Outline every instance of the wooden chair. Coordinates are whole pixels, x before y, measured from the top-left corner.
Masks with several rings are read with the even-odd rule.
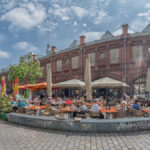
[[[117,116],[117,117],[122,118],[127,116],[127,112],[125,111],[119,110]]]
[[[26,109],[23,107],[19,107],[18,109],[18,113],[26,113]]]
[[[44,115],[48,116],[52,114],[52,107],[49,107],[45,109],[43,113]]]
[[[93,118],[100,118],[100,113],[98,112],[94,112],[90,111],[90,117]]]
[[[145,117],[145,113],[141,111],[137,110],[135,110],[135,116],[138,117]]]
[[[128,113],[133,116],[140,117],[145,116],[145,113],[141,111],[132,109],[131,107],[128,107]]]
[[[86,118],[86,112],[82,113],[77,112],[76,116],[78,116],[76,117]]]

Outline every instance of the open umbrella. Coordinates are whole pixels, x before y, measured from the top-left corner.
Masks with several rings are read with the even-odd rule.
[[[92,87],[96,87],[99,88],[97,87],[102,88],[110,88],[123,87],[127,87],[129,86],[125,83],[111,78],[107,77],[103,78],[96,80],[92,82]]]
[[[92,93],[91,80],[91,69],[90,60],[88,57],[86,60],[85,76],[85,82],[86,94],[87,100],[91,100],[92,98]]]
[[[70,88],[81,88],[85,86],[85,83],[77,79],[71,79],[73,80],[69,80],[62,82],[57,83],[56,82],[55,87],[59,87]]]

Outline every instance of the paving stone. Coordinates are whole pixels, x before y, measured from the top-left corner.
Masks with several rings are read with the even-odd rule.
[[[22,126],[6,122],[0,121],[0,150],[150,150],[150,131],[137,132],[119,133],[80,133],[70,132],[54,131],[41,129]]]

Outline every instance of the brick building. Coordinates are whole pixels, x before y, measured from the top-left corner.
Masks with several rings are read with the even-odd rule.
[[[106,31],[104,35],[98,40],[86,43],[86,38],[84,35],[80,36],[80,41],[74,40],[70,46],[66,49],[62,50],[58,50],[55,46],[50,47],[50,44],[48,43],[46,52],[46,56],[38,58],[41,64],[44,69],[44,74],[43,78],[38,80],[38,82],[46,81],[46,64],[51,63],[52,65],[53,79],[53,83],[55,83],[75,78],[77,79],[84,80],[84,75],[85,63],[86,57],[89,57],[91,61],[92,81],[104,77],[110,77],[127,83],[131,87],[127,89],[130,94],[143,94],[145,90],[145,84],[147,69],[150,64],[150,24],[141,32],[130,34],[128,32],[128,25],[126,24],[122,26],[122,34],[118,36],[114,36],[113,34],[108,31]],[[8,73],[3,70],[3,71],[0,75],[5,74],[9,80]]]

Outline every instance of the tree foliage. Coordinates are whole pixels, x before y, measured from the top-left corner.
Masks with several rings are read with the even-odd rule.
[[[17,76],[17,79],[18,77],[19,82],[25,81],[29,81],[27,82],[32,84],[35,83],[36,79],[42,77],[43,75],[43,70],[40,66],[40,62],[33,60],[31,55],[28,55],[28,58],[26,62],[22,56],[20,59],[20,61],[18,65],[11,65],[9,71],[10,80],[13,82]]]

